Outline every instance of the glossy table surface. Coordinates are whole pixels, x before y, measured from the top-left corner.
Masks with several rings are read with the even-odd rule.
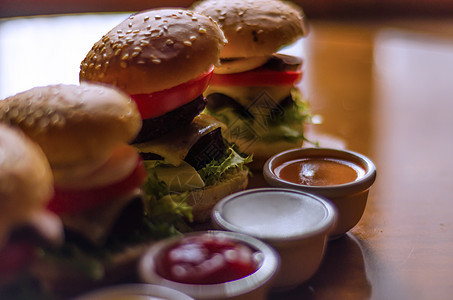
[[[311,31],[308,37],[283,51],[304,57],[304,75],[301,86],[314,114],[316,123],[309,128],[310,138],[319,141],[321,146],[347,148],[369,156],[377,166],[377,179],[371,190],[365,213],[359,224],[345,236],[329,243],[321,268],[307,283],[294,290],[270,295],[270,299],[451,299],[453,292],[453,157],[453,21],[438,20],[334,21],[311,21]],[[58,83],[77,83],[80,62],[95,41],[125,17],[124,13],[109,15],[90,15],[4,20],[0,24],[0,99],[34,86]],[[252,177],[251,187],[265,185],[260,175]]]

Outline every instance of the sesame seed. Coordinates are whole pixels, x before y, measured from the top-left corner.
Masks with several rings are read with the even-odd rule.
[[[161,16],[157,15],[155,16],[155,20],[157,20],[161,19]]]
[[[129,54],[125,54],[124,57],[123,55],[121,59],[124,61],[128,59],[129,58]]]
[[[151,29],[151,25],[147,25],[146,29],[149,30]]]
[[[25,118],[24,122],[26,126],[30,127],[34,125],[34,123],[35,119],[31,116],[30,116],[26,118]]]
[[[207,33],[207,30],[204,28],[200,27],[198,31],[199,31],[199,33],[203,34]]]
[[[131,56],[133,58],[137,57],[140,53],[141,52],[136,51],[132,53]]]
[[[153,34],[150,32],[145,32],[144,35],[146,36],[150,36]]]
[[[149,20],[149,16],[145,16],[144,19],[144,21],[148,21]]]
[[[11,118],[15,118],[19,115],[19,111],[15,108],[13,108],[9,111],[8,116]]]
[[[184,41],[184,45],[188,46],[192,46],[192,42],[188,41]]]
[[[158,64],[161,63],[161,60],[157,58],[153,58],[155,59],[152,59],[152,61],[154,64]]]
[[[197,17],[194,16],[190,19],[192,19],[192,21],[198,21]]]
[[[132,33],[132,30],[130,29],[125,33],[128,34]]]
[[[101,64],[97,64],[95,67],[96,70],[100,70],[102,66]]]
[[[198,38],[195,36],[190,36],[189,40],[192,41],[194,41]]]
[[[170,39],[167,39],[166,42],[167,45],[173,45],[174,43],[175,42]]]
[[[133,25],[131,21],[128,25],[128,27],[133,27],[131,26]]]
[[[64,120],[59,114],[55,113],[50,116],[50,123],[53,125],[63,125],[64,121]]]
[[[136,34],[140,32],[141,31],[137,29],[133,31],[132,32]]]
[[[132,15],[128,18],[132,20],[133,18],[134,20],[134,15]]]
[[[38,127],[42,128],[42,129],[46,128],[49,124],[50,123],[48,118],[40,118],[38,122]]]
[[[121,51],[123,50],[119,49],[115,51],[114,55],[117,56],[121,53]]]
[[[120,28],[119,30],[118,28],[117,33],[122,33],[123,32]]]
[[[41,118],[44,114],[44,112],[40,109],[36,109],[38,110],[34,111],[34,117],[39,118]]]

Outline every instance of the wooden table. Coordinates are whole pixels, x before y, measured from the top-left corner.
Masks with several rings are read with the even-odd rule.
[[[301,85],[316,117],[321,123],[312,126],[309,131],[311,138],[319,140],[322,146],[342,147],[363,153],[375,162],[378,172],[377,180],[371,190],[366,212],[359,224],[344,237],[329,243],[322,266],[312,279],[293,291],[270,295],[271,299],[453,299],[453,147],[453,21],[433,20],[375,20],[371,22],[359,21],[312,21],[310,34],[306,39],[285,51],[304,56],[304,75]],[[125,16],[121,14],[10,20],[0,23],[0,98],[39,85],[58,83],[77,83],[80,62],[94,42]],[[251,186],[264,186],[259,174],[252,179]]]

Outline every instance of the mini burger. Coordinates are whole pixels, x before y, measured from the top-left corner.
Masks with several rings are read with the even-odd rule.
[[[192,210],[193,220],[203,222],[208,220],[214,204],[224,196],[246,187],[248,171],[245,165],[251,159],[242,156],[225,141],[223,135],[225,128],[223,124],[210,116],[201,114],[207,103],[202,94],[207,86],[225,40],[223,33],[212,19],[190,11],[179,9],[159,9],[141,12],[131,16],[107,33],[95,44],[81,63],[80,78],[81,82],[100,82],[113,85],[128,93],[136,103],[143,121],[143,127],[132,144],[139,150],[145,162],[148,173],[145,191],[150,198],[166,202],[185,211]]]
[[[207,0],[194,3],[193,9],[197,12],[209,16],[217,22],[224,33],[228,41],[221,53],[221,64],[215,68],[209,87],[205,93],[208,99],[207,112],[228,126],[227,138],[238,145],[241,151],[253,155],[252,169],[261,169],[265,161],[274,154],[287,149],[301,146],[304,140],[304,125],[309,119],[306,103],[302,101],[300,90],[295,86],[302,78],[302,60],[298,57],[275,53],[281,48],[306,35],[308,30],[302,10],[290,2],[275,0],[256,0],[252,1],[242,0],[229,1],[225,0]]]
[[[37,248],[42,246],[53,247],[60,245],[63,239],[63,229],[60,218],[45,209],[53,194],[53,176],[48,162],[42,150],[19,130],[0,123],[0,255],[0,299],[14,299],[20,297],[21,293],[18,282],[26,278],[31,265],[37,257]]]
[[[171,233],[156,230],[168,224],[156,224],[145,210],[147,204],[140,189],[146,177],[146,171],[143,162],[136,149],[128,144],[134,139],[141,127],[141,119],[135,103],[124,93],[116,89],[102,85],[84,83],[80,85],[56,85],[33,88],[0,101],[0,121],[19,128],[32,140],[40,146],[49,161],[53,176],[54,193],[46,207],[59,216],[64,224],[65,234],[64,246],[55,251],[51,249],[44,249],[41,258],[34,266],[33,270],[43,283],[44,287],[59,295],[67,295],[118,277],[129,276],[127,271],[136,272],[133,263],[142,252],[132,249],[141,249],[145,244]],[[171,215],[173,210],[160,207],[160,212]],[[23,192],[40,192],[35,188],[26,188]]]

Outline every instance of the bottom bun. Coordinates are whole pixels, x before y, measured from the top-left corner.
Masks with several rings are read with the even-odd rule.
[[[297,143],[292,143],[285,141],[270,142],[266,142],[258,140],[257,141],[241,140],[235,141],[241,151],[249,155],[253,155],[253,161],[247,165],[252,171],[261,171],[266,161],[271,157],[276,154],[289,149],[298,148],[302,146],[304,140],[300,139]]]
[[[206,187],[206,188],[190,192],[187,199],[187,203],[192,206],[193,210],[192,211],[194,222],[201,223],[209,221],[212,209],[216,203],[226,196],[238,191],[244,190],[247,186],[248,182],[248,171],[244,170],[229,177],[225,180],[214,185]]]
[[[127,282],[138,282],[137,271],[137,265],[140,258],[147,249],[151,246],[153,242],[146,243],[127,247],[121,252],[110,257],[108,264],[104,265],[105,270],[102,278],[96,278],[88,276],[84,271],[83,266],[76,266],[69,263],[63,264],[51,259],[44,259],[36,261],[32,267],[32,274],[37,277],[43,287],[43,289],[53,297],[60,299],[71,298],[89,290],[109,285]]]

